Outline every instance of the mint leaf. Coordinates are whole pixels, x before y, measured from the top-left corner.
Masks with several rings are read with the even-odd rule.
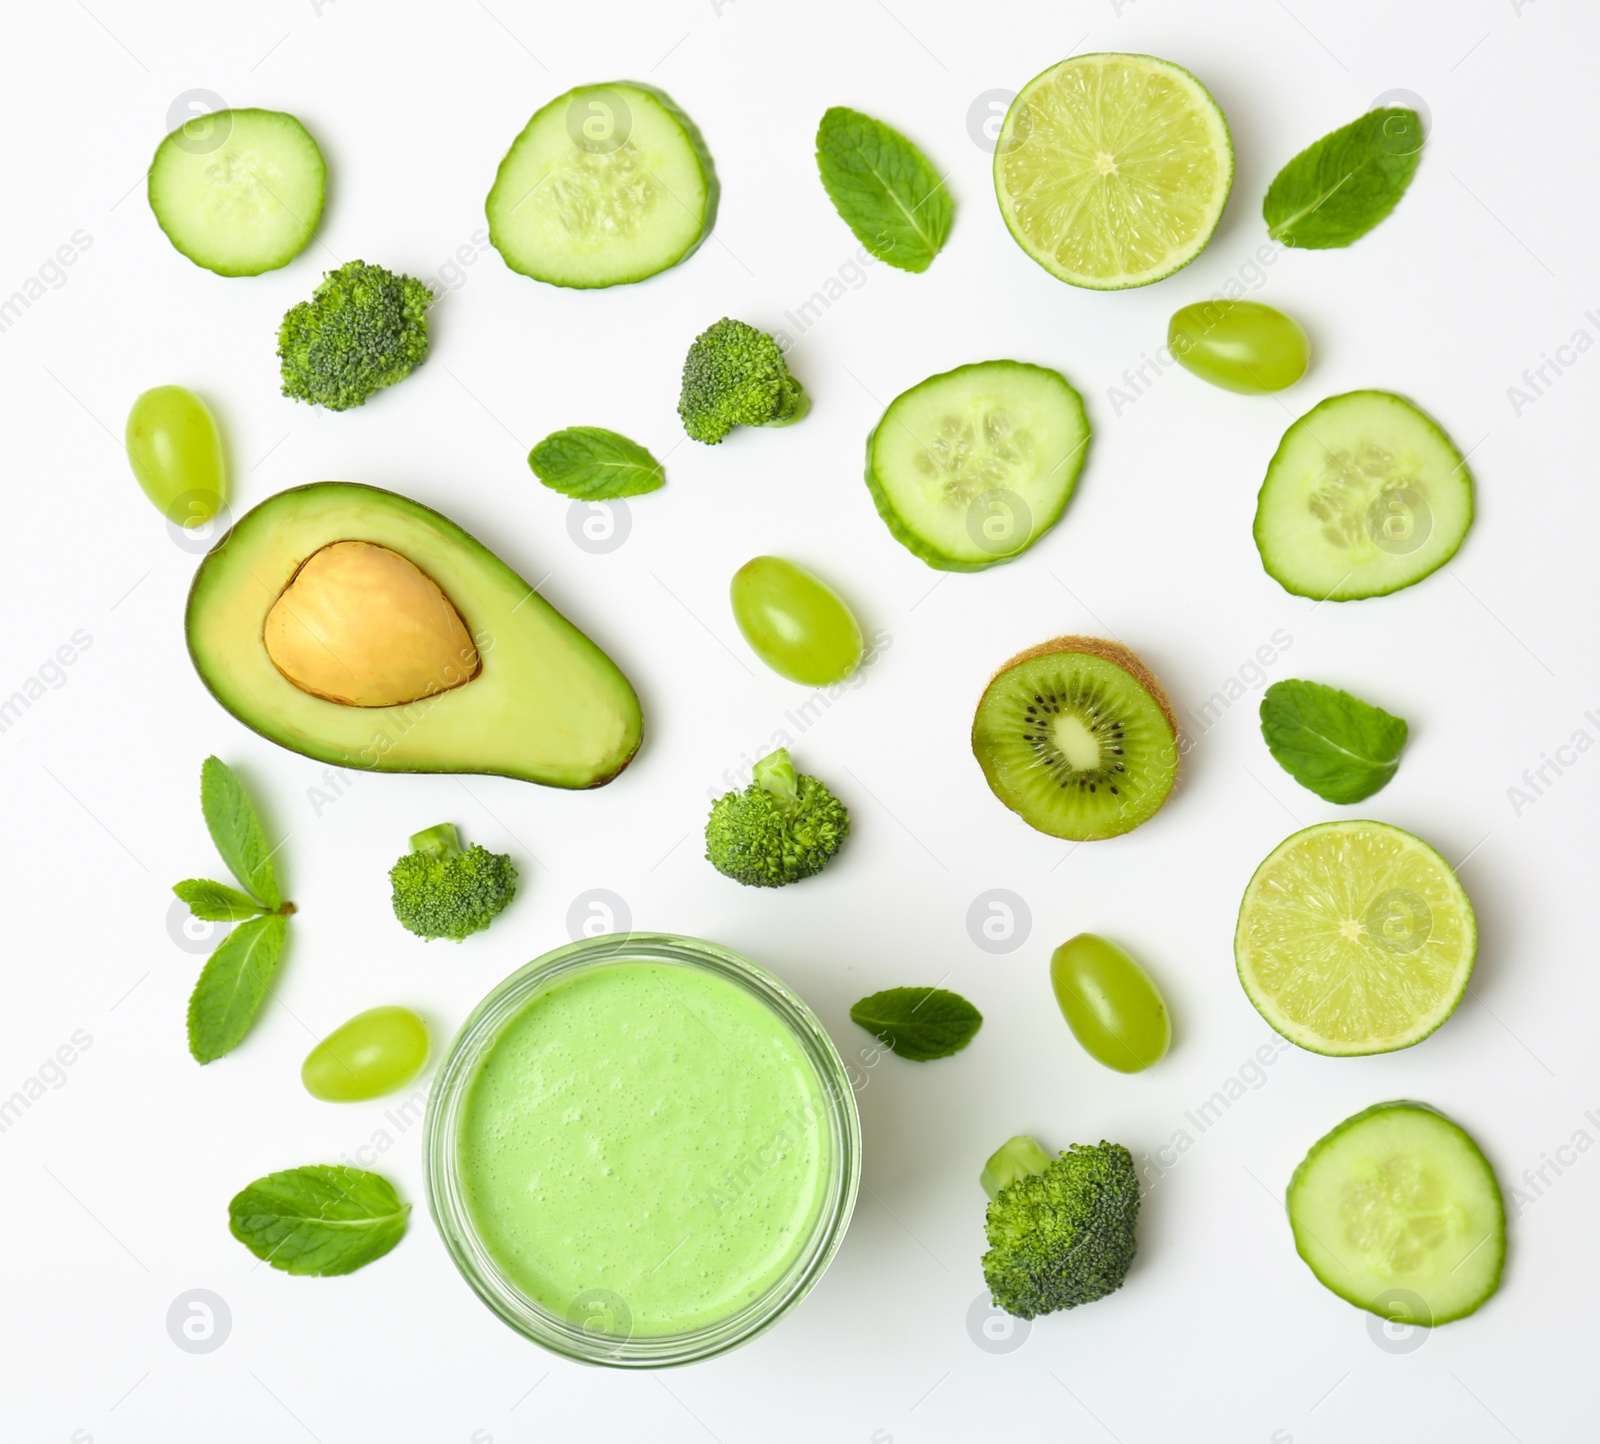
[[[821,180],[838,214],[872,255],[902,270],[924,272],[949,237],[954,204],[935,168],[911,141],[879,120],[845,107],[833,107],[824,114],[817,133],[816,154]]]
[[[1276,176],[1263,201],[1263,214],[1272,237],[1287,246],[1316,249],[1345,247],[1366,234],[1393,211],[1413,178],[1424,141],[1420,116],[1410,108],[1390,107],[1368,112],[1357,120],[1325,136],[1293,158]]]
[[[1340,690],[1308,680],[1283,680],[1267,688],[1260,707],[1262,734],[1276,762],[1297,781],[1330,803],[1355,803],[1381,790],[1395,774],[1408,734],[1407,722]]]
[[[215,846],[234,877],[269,910],[277,910],[282,901],[262,829],[252,804],[233,772],[215,756],[209,756],[202,765],[201,802],[206,823]]]
[[[287,933],[287,918],[276,913],[242,922],[227,935],[209,957],[189,1001],[187,1023],[190,1052],[203,1065],[230,1052],[244,1038],[265,995],[280,958]]]
[[[230,1232],[259,1258],[292,1275],[330,1276],[350,1273],[389,1252],[404,1235],[410,1205],[401,1203],[392,1185],[379,1174],[342,1166],[312,1165],[270,1174],[248,1185],[229,1202]]]
[[[646,493],[664,485],[664,469],[648,450],[626,437],[603,428],[582,426],[556,431],[536,445],[527,457],[529,466],[543,484],[559,493],[582,500],[604,500]]]
[[[974,1006],[958,994],[941,988],[902,987],[884,990],[859,1000],[850,1010],[851,1019],[903,1057],[915,1061],[929,1061],[949,1056],[968,1046],[981,1025],[983,1017]]]
[[[174,893],[189,906],[192,916],[202,921],[237,922],[259,915],[265,909],[254,899],[232,887],[210,880],[191,879],[180,882],[173,887]]]

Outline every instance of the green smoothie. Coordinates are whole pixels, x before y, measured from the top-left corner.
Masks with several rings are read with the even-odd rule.
[[[581,1322],[602,1294],[621,1298],[635,1336],[677,1335],[725,1319],[767,1292],[805,1248],[825,1202],[831,1150],[826,1099],[817,1072],[788,1026],[763,1000],[728,978],[690,965],[622,959],[581,970],[535,995],[496,1037],[469,1084],[458,1137],[459,1171],[472,1220],[488,1252],[511,1282],[546,1311]]]

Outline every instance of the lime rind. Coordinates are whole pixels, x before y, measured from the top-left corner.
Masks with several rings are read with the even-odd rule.
[[[1234,153],[1226,117],[1204,85],[1186,69],[1152,55],[1108,53],[1074,56],[1040,72],[1020,91],[1007,112],[995,150],[994,183],[1003,220],[1023,251],[1058,279],[1087,289],[1118,290],[1153,284],[1192,262],[1211,240],[1226,205],[1234,174]],[[1047,106],[1053,111],[1049,155],[1036,123]],[[1114,174],[1122,177],[1119,185],[1100,184]]]
[[[1316,824],[1288,837],[1257,867],[1241,903],[1235,939],[1236,967],[1245,994],[1274,1030],[1301,1048],[1327,1056],[1363,1056],[1411,1047],[1433,1033],[1454,1012],[1467,988],[1476,957],[1477,927],[1470,901],[1446,860],[1431,846],[1402,829],[1370,820]]]
[[[1430,1105],[1408,1099],[1375,1104],[1347,1118],[1314,1143],[1291,1177],[1285,1200],[1297,1252],[1320,1282],[1336,1296],[1379,1317],[1429,1328],[1474,1314],[1499,1289],[1506,1253],[1504,1198],[1490,1162],[1467,1130]],[[1343,1251],[1331,1246],[1342,1222],[1348,1235],[1351,1218],[1333,1219],[1327,1206],[1328,1194],[1337,1193],[1344,1204],[1352,1177],[1372,1168],[1373,1155],[1387,1152],[1411,1164],[1433,1164],[1457,1186],[1448,1197],[1430,1201],[1436,1206],[1416,1210],[1424,1229],[1422,1241],[1438,1247],[1468,1224],[1458,1260],[1446,1271],[1441,1264],[1429,1269],[1425,1249],[1412,1259],[1410,1268],[1395,1268],[1394,1244],[1405,1232],[1404,1212],[1376,1208],[1387,1228],[1367,1240],[1347,1241]],[[1393,1185],[1406,1181],[1414,1193],[1428,1185],[1416,1177],[1406,1180],[1384,1179],[1383,1202],[1388,1204],[1401,1192]],[[1383,1127],[1402,1136],[1376,1149],[1362,1139]],[[1388,1267],[1373,1267],[1371,1243],[1388,1244]]]

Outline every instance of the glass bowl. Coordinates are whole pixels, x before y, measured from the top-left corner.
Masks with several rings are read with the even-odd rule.
[[[852,1088],[833,1042],[804,1002],[777,978],[741,956],[707,941],[665,934],[629,933],[585,939],[543,955],[505,979],[484,998],[454,1038],[430,1091],[422,1143],[428,1205],[457,1269],[489,1307],[522,1335],[566,1357],[603,1366],[651,1368],[694,1362],[732,1350],[769,1328],[798,1304],[822,1275],[842,1241],[858,1192],[861,1164],[860,1123]],[[639,962],[703,969],[739,986],[760,1001],[787,1028],[814,1072],[821,1115],[816,1122],[825,1153],[820,1198],[808,1231],[778,1275],[761,1294],[728,1315],[680,1333],[636,1332],[625,1301],[603,1289],[585,1290],[562,1315],[529,1295],[501,1266],[482,1237],[467,1203],[458,1142],[471,1089],[480,1065],[510,1023],[542,992],[587,970]]]

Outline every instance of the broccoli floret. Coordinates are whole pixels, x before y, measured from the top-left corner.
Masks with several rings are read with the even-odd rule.
[[[514,898],[517,872],[508,856],[491,853],[478,843],[463,851],[455,825],[446,822],[410,837],[411,852],[400,858],[390,871],[393,912],[402,925],[424,939],[449,938],[459,942],[471,934],[485,929]]]
[[[980,1180],[991,1197],[986,1216],[986,1233],[990,1248],[982,1260],[985,1279],[996,1306],[1023,1319],[1092,1302],[1122,1286],[1136,1249],[1135,1228],[1140,1201],[1137,1173],[1127,1148],[1102,1141],[1098,1146],[1076,1145],[1052,1160],[1032,1138],[1021,1136],[1009,1140],[989,1161]]]
[[[420,281],[356,259],[326,274],[309,301],[295,305],[284,316],[278,339],[283,395],[338,411],[362,405],[378,390],[405,378],[427,355],[429,342],[426,312],[433,299],[429,287]]]
[[[820,872],[849,835],[849,812],[817,777],[797,774],[785,749],[780,748],[754,765],[752,783],[742,792],[728,792],[714,803],[706,828],[707,859],[722,873],[747,886],[777,887],[798,881]]]
[[[706,444],[718,444],[736,425],[783,427],[799,420],[809,408],[809,400],[800,383],[792,377],[776,340],[746,323],[724,317],[695,339],[686,357],[678,409],[689,437]]]

